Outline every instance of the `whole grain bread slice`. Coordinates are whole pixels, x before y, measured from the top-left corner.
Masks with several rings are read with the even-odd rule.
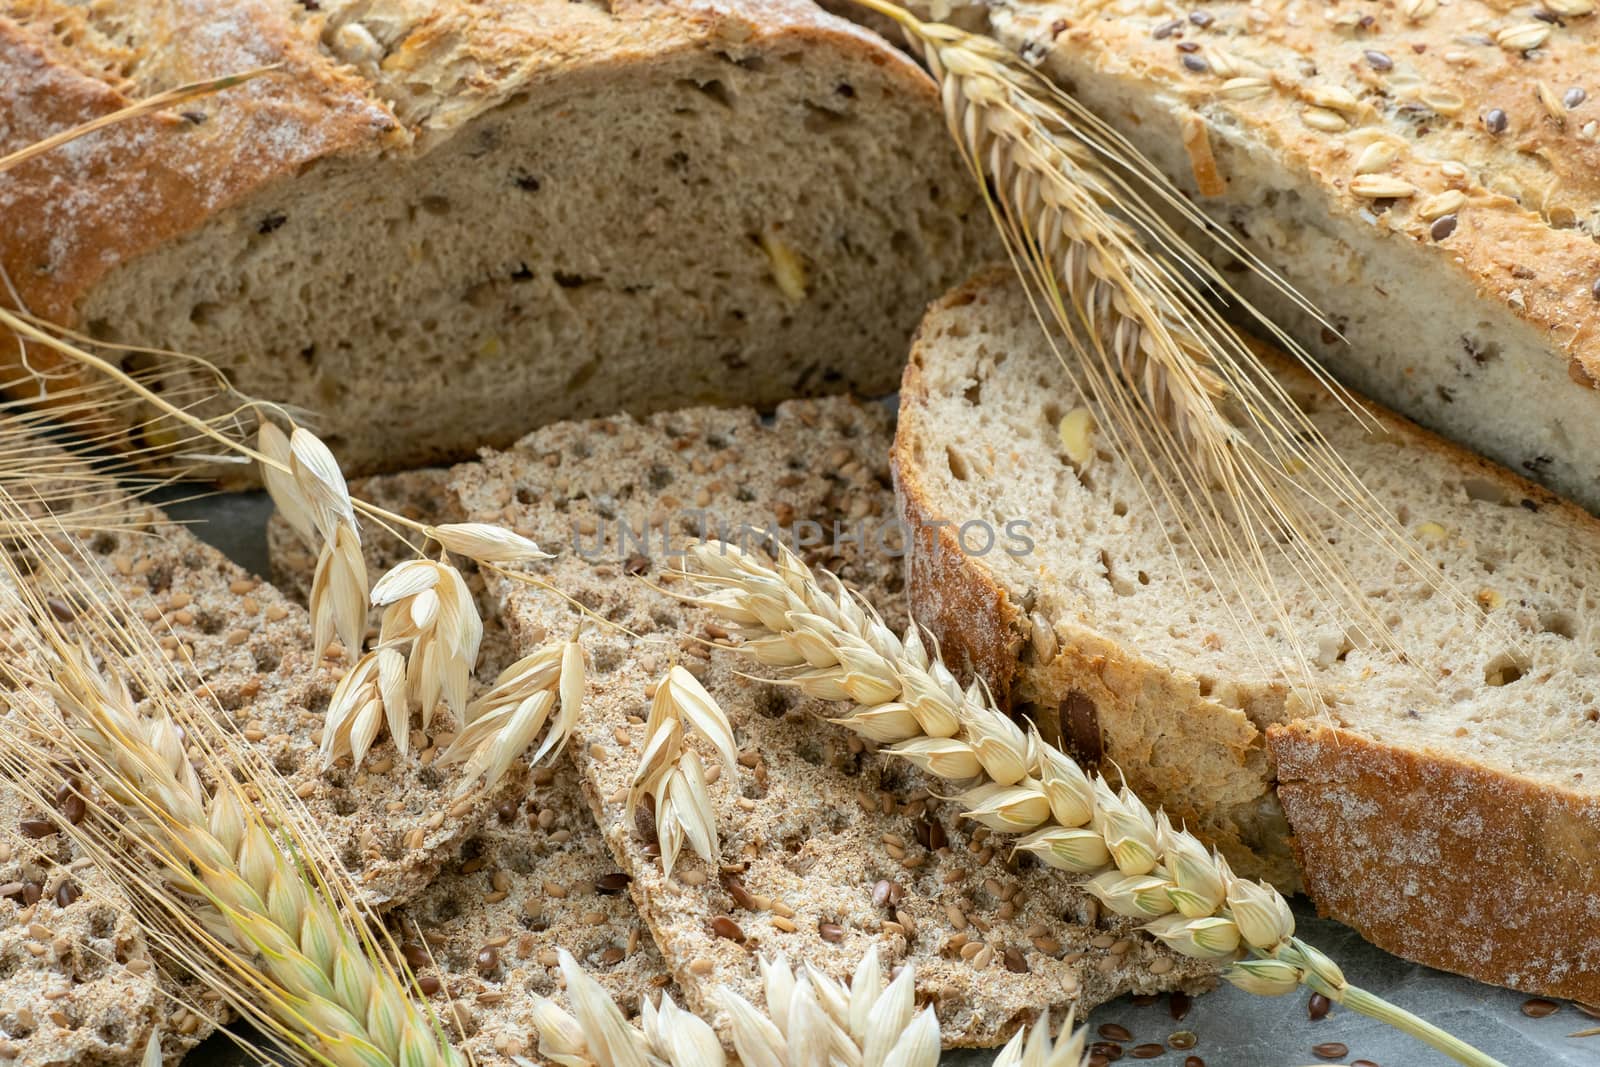
[[[570,631],[579,619],[565,596],[629,632],[592,624],[584,640],[592,660],[588,707],[572,742],[581,782],[596,822],[687,1004],[713,1019],[721,1013],[714,990],[725,985],[761,1003],[757,956],[779,952],[838,976],[848,973],[871,944],[892,964],[915,963],[920,997],[936,1006],[949,1045],[995,1045],[1043,1009],[1075,1004],[1081,1011],[1121,993],[1199,988],[1214,978],[1212,965],[1176,956],[1122,920],[1100,916],[1095,901],[1063,878],[1010,854],[1005,842],[958,818],[959,807],[936,796],[920,774],[823,721],[830,707],[744,675],[748,661],[708,649],[721,630],[673,596],[676,552],[710,528],[730,537],[767,529],[797,540],[805,554],[864,590],[893,623],[901,621],[899,565],[894,531],[887,469],[888,417],[881,408],[842,400],[786,403],[769,424],[750,412],[692,409],[636,421],[628,417],[558,424],[453,472],[454,505],[472,520],[504,522],[562,554],[538,571],[562,596],[503,577],[487,582],[512,641],[523,651]],[[711,785],[723,860],[715,867],[685,854],[669,879],[662,874],[651,820],[627,818],[624,802],[642,747],[650,691],[674,660],[698,675],[732,720],[740,751],[738,774],[719,774]]]
[[[1265,352],[1303,407],[1449,582],[1478,601],[1482,621],[1453,612],[1425,579],[1326,519],[1325,536],[1345,544],[1350,566],[1406,647],[1425,651],[1426,664],[1401,665],[1315,613],[1316,598],[1285,565],[1274,575],[1311,662],[1323,712],[1265,664],[1286,662],[1288,636],[1244,634],[1198,564],[1170,552],[1163,531],[1177,526],[1102,442],[1081,470],[1069,456],[1057,423],[1083,401],[1074,395],[1010,271],[995,267],[946,296],[926,316],[904,378],[894,460],[899,506],[913,533],[908,575],[913,614],[1019,709],[1050,723],[1085,757],[1114,760],[1140,792],[1219,846],[1238,870],[1305,887],[1320,907],[1396,954],[1500,984],[1588,1001],[1600,1000],[1600,868],[1588,861],[1600,847],[1600,609],[1591,590],[1600,524],[1579,509],[1374,407],[1366,428],[1287,364]],[[965,554],[958,530],[969,521],[1027,521],[1031,552]]]
[[[436,3],[118,0],[105,3],[19,3],[0,10],[0,84],[0,154],[184,83],[277,63],[279,71],[169,112],[133,119],[16,167],[0,191],[0,260],[27,308],[102,339],[164,347],[215,359],[243,391],[322,413],[317,426],[354,473],[462,458],[554,419],[711,402],[771,405],[795,393],[891,391],[920,309],[996,245],[977,191],[944,131],[934,86],[909,58],[873,35],[800,0],[614,0],[442,0]],[[162,384],[176,396],[184,373],[174,368]]]

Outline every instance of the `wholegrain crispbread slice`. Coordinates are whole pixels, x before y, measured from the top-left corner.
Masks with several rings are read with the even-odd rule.
[[[821,719],[835,709],[741,674],[750,663],[706,646],[722,632],[676,598],[672,554],[712,525],[735,537],[742,526],[827,534],[827,545],[802,546],[803,554],[865,591],[893,625],[900,621],[898,560],[879,548],[879,536],[894,514],[887,470],[888,416],[881,408],[835,401],[787,403],[769,424],[748,411],[688,410],[637,421],[624,417],[548,426],[511,449],[453,469],[454,507],[471,520],[504,522],[561,555],[538,569],[541,577],[600,617],[632,632],[596,628],[584,639],[592,661],[588,707],[572,742],[586,797],[635,900],[689,1006],[716,1017],[715,988],[725,985],[760,1003],[759,955],[781,952],[841,976],[873,945],[894,965],[915,963],[920,997],[936,1005],[948,1045],[997,1044],[1042,1009],[1073,1005],[1082,1011],[1122,993],[1204,987],[1216,973],[1212,965],[1177,956],[1120,918],[1104,918],[1089,895],[958,817],[958,805],[938,799],[915,770],[888,760]],[[740,770],[710,785],[722,850],[721,868],[711,868],[686,853],[670,880],[661,875],[647,818],[628,820],[624,804],[643,738],[650,687],[676,659],[700,677],[728,714],[741,747]],[[514,644],[523,652],[571,629],[578,616],[562,597],[504,576],[487,582]],[[621,539],[617,522],[633,523],[633,537]]]
[[[626,882],[590,815],[568,754],[533,770],[527,794],[502,798],[493,816],[458,848],[434,882],[388,916],[391,930],[422,977],[436,979],[452,1006],[445,1016],[479,1064],[499,1062],[510,1056],[532,1055],[538,1043],[533,1020],[534,997],[547,995],[565,1004],[557,963],[557,948],[570,951],[631,1019],[636,1017],[646,996],[663,989],[682,999],[626,888]],[[432,468],[361,479],[351,484],[353,495],[394,512],[433,522],[447,521],[449,469]],[[269,563],[279,586],[306,594],[316,562],[282,517],[274,515],[268,526]],[[516,656],[495,614],[483,610],[485,633],[478,678],[488,680]],[[400,539],[378,532],[363,539],[364,559],[376,574],[412,555]],[[465,578],[482,606],[483,579],[470,569]]]

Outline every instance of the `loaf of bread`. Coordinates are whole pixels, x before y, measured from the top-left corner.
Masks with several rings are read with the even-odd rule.
[[[1237,870],[1305,889],[1320,907],[1395,954],[1486,981],[1595,1003],[1600,994],[1600,705],[1600,610],[1588,588],[1600,553],[1600,523],[1576,507],[1375,407],[1364,426],[1290,363],[1262,351],[1304,409],[1450,584],[1476,601],[1482,620],[1454,613],[1424,576],[1325,517],[1318,520],[1391,629],[1418,660],[1406,665],[1317,612],[1322,599],[1285,557],[1273,558],[1274,578],[1312,676],[1280,674],[1273,665],[1291,662],[1291,634],[1242,632],[1236,591],[1215,586],[1198,560],[1171,547],[1164,531],[1181,528],[1164,503],[1151,504],[1101,431],[1083,449],[1063,440],[1060,418],[1085,403],[1073,392],[1009,268],[994,268],[939,302],[924,321],[904,379],[894,457],[899,505],[912,534],[907,579],[914,617],[932,629],[953,661],[966,663],[1086,760],[1118,767],[1141,795],[1219,847]],[[986,548],[981,530],[1021,521],[1027,542]]]
[[[1222,0],[1195,8],[1092,0],[998,0],[991,13],[994,32],[1111,123],[1193,196],[1199,207],[1239,236],[1320,306],[1334,329],[1326,329],[1247,271],[1228,278],[1338,375],[1367,396],[1595,510],[1600,508],[1600,348],[1600,261],[1595,244],[1600,217],[1600,26],[1592,0],[1555,0],[1541,7],[1472,0],[1415,0],[1309,9],[1286,0]]]
[[[9,170],[0,186],[0,265],[27,309],[105,341],[163,346],[215,360],[244,392],[319,413],[315,425],[352,473],[459,457],[558,417],[731,401],[768,406],[795,394],[892,391],[917,316],[994,238],[976,189],[944,132],[934,85],[903,52],[801,0],[618,0],[610,5],[550,0],[280,3],[275,0],[122,0],[92,4],[25,0],[0,12],[0,152],[10,151],[178,84],[276,63],[278,71],[170,112],[125,121]],[[32,347],[33,367],[50,367],[50,353]]]

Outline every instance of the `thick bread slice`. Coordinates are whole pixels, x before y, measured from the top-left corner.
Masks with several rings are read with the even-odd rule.
[[[0,101],[0,153],[183,82],[278,62],[282,71],[165,114],[120,124],[8,172],[0,196],[0,263],[30,310],[107,340],[162,345],[216,360],[243,391],[319,412],[318,428],[353,472],[457,458],[556,418],[727,401],[769,406],[795,393],[892,391],[916,317],[992,243],[992,227],[943,127],[934,86],[904,53],[801,0],[621,0],[608,4],[545,0],[434,3],[260,0],[23,0],[0,13],[0,83],[16,87]]]
[[[625,417],[552,426],[527,437],[516,448],[455,469],[455,503],[471,519],[506,522],[562,555],[539,571],[563,593],[638,637],[591,625],[584,638],[592,660],[588,709],[572,742],[582,787],[616,862],[632,879],[630,890],[689,1006],[716,1018],[715,988],[724,984],[760,1003],[757,955],[779,952],[842,976],[876,943],[891,966],[914,961],[922,998],[935,1004],[951,1045],[993,1045],[1044,1008],[1074,1004],[1082,1011],[1120,993],[1204,986],[1214,973],[1212,965],[1177,957],[1123,920],[1098,918],[1095,902],[1065,878],[1010,856],[1005,842],[959,820],[957,805],[934,796],[927,781],[818,719],[834,709],[742,675],[749,662],[705,647],[722,632],[674,598],[674,553],[706,526],[737,538],[744,527],[824,535],[804,553],[863,588],[893,623],[901,623],[899,560],[872,547],[893,515],[884,460],[889,439],[883,410],[843,401],[786,403],[769,425],[749,413],[694,408],[637,422]],[[649,821],[625,818],[625,796],[642,748],[650,688],[676,659],[701,677],[734,724],[742,759],[736,775],[723,772],[710,787],[723,854],[720,872],[685,852],[670,880],[662,876]],[[562,598],[499,578],[488,583],[508,631],[524,650],[569,632],[579,618]],[[834,543],[834,526],[864,540]],[[619,522],[631,523],[635,535],[622,543]]]
[[[1220,0],[1193,11],[1083,0],[999,0],[992,14],[995,32],[1093,108],[1195,196],[1196,205],[1239,235],[1319,305],[1349,345],[1245,271],[1229,279],[1358,391],[1600,511],[1600,361],[1595,240],[1600,228],[1600,21],[1486,0],[1425,1],[1310,17],[1292,0]]]
[[[1328,712],[1311,714],[1282,677],[1254,664],[1285,662],[1290,650],[1282,634],[1256,646],[1235,627],[1196,563],[1170,553],[1163,534],[1175,521],[1146,503],[1131,473],[1103,446],[1081,474],[1064,453],[1057,421],[1081,402],[1072,392],[1010,272],[996,267],[949,295],[925,318],[904,381],[894,460],[900,506],[914,533],[908,578],[913,612],[1019,708],[1059,724],[1067,742],[1116,762],[1142,794],[1218,844],[1238,869],[1296,883],[1288,854],[1290,829],[1304,883],[1320,907],[1388,949],[1422,962],[1534,992],[1600,1000],[1600,868],[1588,861],[1600,847],[1600,612],[1590,591],[1600,524],[1577,508],[1374,407],[1371,434],[1287,364],[1263,352],[1360,478],[1417,538],[1441,576],[1478,601],[1487,621],[1462,619],[1417,575],[1328,522],[1324,534],[1349,545],[1349,563],[1406,647],[1423,652],[1426,666],[1401,666],[1316,615],[1317,599],[1287,567],[1275,567],[1278,590],[1290,605]],[[1029,520],[1032,552],[963,556],[955,530],[976,520]]]

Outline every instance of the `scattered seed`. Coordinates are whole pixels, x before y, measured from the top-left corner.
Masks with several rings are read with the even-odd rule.
[[[1005,949],[1003,956],[1004,963],[1008,971],[1019,974],[1031,973],[1023,953],[1016,946],[1010,946]]]
[[[717,936],[742,944],[746,941],[746,937],[740,926],[728,916],[718,916],[713,919],[711,924],[713,932]]]
[[[38,839],[50,836],[57,833],[57,827],[54,822],[46,819],[24,819],[19,824],[19,829],[23,836],[32,839]]]
[[[1587,95],[1585,90],[1580,87],[1572,87],[1567,90],[1563,96],[1562,101],[1565,107],[1569,110],[1575,108],[1584,102]]]
[[[1352,1061],[1350,1067],[1382,1067],[1375,1061],[1364,1059]]]
[[[441,987],[440,980],[434,976],[425,976],[418,979],[418,986],[421,992],[426,996],[430,997],[438,993]]]
[[[1193,1000],[1189,994],[1180,991],[1176,991],[1170,994],[1169,1003],[1169,1011],[1171,1018],[1175,1021],[1182,1021],[1192,1008]]]
[[[1187,70],[1197,73],[1204,73],[1209,71],[1210,67],[1205,59],[1199,56],[1190,54],[1184,54],[1182,58],[1182,64]]]
[[[1121,1045],[1109,1042],[1095,1042],[1090,1047],[1091,1063],[1095,1062],[1093,1057],[1099,1057],[1102,1063],[1108,1063],[1122,1058],[1123,1050]]]
[[[1152,1059],[1163,1055],[1167,1049],[1160,1043],[1144,1043],[1134,1046],[1130,1051],[1130,1056],[1135,1059]]]
[[[423,947],[413,942],[405,942],[400,945],[400,953],[410,967],[414,970],[426,966],[429,962],[429,955]]]
[[[1521,1012],[1526,1016],[1532,1018],[1542,1018],[1550,1016],[1559,1010],[1560,1005],[1556,1002],[1543,998],[1530,998],[1521,1005]]]
[[[82,893],[73,881],[67,879],[58,888],[55,895],[55,901],[58,907],[67,907],[81,897]]]
[[[492,947],[484,947],[476,956],[476,968],[481,977],[489,977],[496,971],[499,965],[499,955],[498,950]]]
[[[1486,112],[1483,118],[1484,126],[1490,134],[1501,134],[1507,129],[1509,122],[1506,112],[1499,108],[1494,108]]]
[[[1348,1046],[1339,1042],[1327,1042],[1315,1045],[1312,1049],[1313,1054],[1320,1059],[1335,1060],[1344,1058],[1348,1053]]]
[[[601,895],[617,895],[625,889],[631,881],[631,877],[627,874],[622,872],[613,872],[599,878],[596,882],[596,891]]]
[[[1183,1067],[1206,1067],[1205,1062],[1200,1056],[1187,1056],[1184,1061]]]
[[[1112,1023],[1108,1023],[1098,1026],[1097,1032],[1101,1038],[1111,1041],[1130,1041],[1134,1035],[1130,1030],[1120,1024]]]
[[[1374,71],[1385,72],[1391,71],[1394,65],[1393,60],[1383,52],[1375,50],[1366,50],[1363,55]]]
[[[825,941],[832,943],[837,943],[842,941],[844,937],[844,930],[839,924],[823,921],[818,924],[818,935]]]
[[[1194,1048],[1198,1043],[1198,1037],[1193,1031],[1181,1030],[1169,1035],[1167,1042],[1170,1047],[1175,1050],[1186,1050]]]
[[[1430,235],[1433,240],[1438,241],[1445,240],[1453,234],[1457,228],[1458,218],[1454,213],[1444,215],[1433,222],[1430,227]]]
[[[1319,1021],[1327,1016],[1332,1008],[1331,999],[1320,993],[1312,993],[1307,1004],[1308,1015],[1311,1021]]]
[[[880,880],[873,886],[872,901],[875,907],[882,907],[888,904],[890,895],[891,883],[887,880]]]
[[[793,933],[797,931],[798,927],[788,918],[775,914],[771,921],[773,927],[787,933]]]

